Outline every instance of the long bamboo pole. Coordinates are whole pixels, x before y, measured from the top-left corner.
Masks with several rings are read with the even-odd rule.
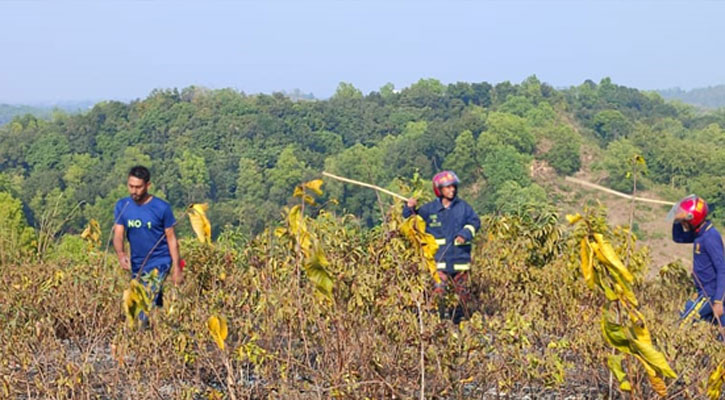
[[[631,200],[656,204],[665,205],[674,205],[674,202],[632,196],[592,183],[572,177],[566,177],[565,180],[570,182],[601,191],[620,197]],[[379,186],[351,179],[342,177],[326,172],[322,172],[322,175],[336,180],[372,189],[389,195],[406,202],[408,199],[401,195],[388,190]]]
[[[636,201],[665,205],[674,205],[674,202],[632,196],[602,186],[578,179],[571,177],[566,177],[565,179],[566,181],[574,183],[594,189],[598,190],[620,197]]]
[[[352,184],[368,188],[387,194],[403,201],[409,200],[406,197],[383,188],[376,185],[366,183],[342,177],[326,172],[322,172],[322,175],[333,179]]]

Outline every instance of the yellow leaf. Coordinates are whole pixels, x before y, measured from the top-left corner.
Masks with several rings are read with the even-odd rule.
[[[424,220],[418,215],[414,215],[404,221],[400,228],[405,237],[419,250],[423,258],[424,263],[436,283],[440,283],[440,277],[438,276],[435,255],[438,250],[438,245],[434,237],[425,231],[426,225]]]
[[[720,398],[723,384],[725,384],[725,359],[717,367],[709,376],[707,384],[707,394],[710,400],[717,400]]]
[[[622,355],[610,355],[607,359],[607,364],[610,370],[615,376],[620,384],[620,389],[624,391],[631,391],[631,385],[627,379],[627,376],[625,372],[622,367]]]
[[[619,299],[626,301],[635,306],[638,306],[638,301],[634,293],[631,288],[630,283],[633,279],[632,275],[624,266],[616,253],[609,243],[604,240],[603,235],[599,234],[594,234],[596,241],[588,242],[597,258],[606,268],[612,278],[616,281],[619,286],[615,285],[614,289],[601,279],[597,282],[605,292],[608,300],[613,301]]]
[[[225,395],[221,392],[217,390],[212,388],[207,394],[206,396],[208,400],[223,400]]]
[[[299,205],[294,205],[289,211],[287,219],[291,234],[297,234],[302,232],[306,232],[304,225],[303,216]]]
[[[604,338],[609,344],[622,352],[628,354],[632,354],[630,347],[630,341],[625,331],[624,327],[615,323],[610,321],[607,317],[607,313],[603,311],[603,315],[601,321],[601,327]]]
[[[151,303],[145,289],[142,284],[135,279],[130,281],[130,286],[123,293],[123,297],[122,308],[126,317],[128,325],[132,330],[135,326],[136,321],[141,311],[148,313]]]
[[[627,282],[631,283],[634,279],[632,275],[624,265],[616,252],[610,243],[604,239],[602,234],[595,233],[593,236],[597,242],[599,251],[601,252],[601,258],[598,253],[601,261],[614,267],[617,271]]]
[[[593,259],[593,251],[589,245],[587,238],[583,238],[580,243],[580,247],[581,268],[582,274],[587,285],[591,289],[593,289],[595,284],[594,280]]]
[[[224,342],[226,338],[228,333],[227,328],[227,323],[224,317],[219,318],[213,315],[208,318],[207,322],[207,326],[209,330],[210,334],[216,343],[220,350],[224,350],[225,343]]]
[[[308,261],[305,266],[305,270],[308,277],[314,284],[317,292],[332,302],[333,281],[332,277],[327,270],[329,263],[321,249],[318,247],[311,258]]]
[[[293,197],[300,197],[304,196],[304,187],[301,185],[297,185],[299,186],[296,186],[293,192]]]
[[[275,229],[274,234],[275,236],[279,238],[287,234],[287,230],[285,228],[279,227]]]
[[[320,197],[323,193],[321,187],[324,182],[320,178],[315,180],[309,181],[295,187],[292,197],[303,198],[310,204],[314,204],[314,199],[309,196],[305,194],[305,189],[311,190],[314,193]],[[310,200],[306,199],[308,196]]]
[[[664,377],[677,378],[677,374],[670,367],[663,354],[655,349],[653,345],[640,340],[634,339],[631,342],[633,348],[637,350],[638,358],[645,365],[645,369],[649,371],[648,367],[656,371],[660,372]]]
[[[582,218],[581,214],[577,213],[573,215],[572,214],[568,214],[566,215],[566,219],[570,225],[572,225],[576,223],[582,219]]]
[[[324,181],[321,179],[317,179],[305,183],[303,184],[306,189],[312,190],[315,194],[319,196],[323,195],[323,191],[321,189],[322,184],[323,185]]]
[[[607,282],[604,281],[598,274],[594,274],[595,283],[604,291],[606,299],[610,301],[615,301],[619,299],[617,295]]]
[[[638,301],[630,285],[626,282],[614,271],[612,275],[615,279],[618,282],[614,284],[614,290],[618,298],[622,301],[626,301],[635,306],[638,306]]]
[[[633,330],[635,334],[637,340],[647,344],[652,345],[651,336],[645,322],[644,317],[640,312],[635,309],[629,309],[628,312],[633,326]]]
[[[645,159],[640,155],[635,155],[635,162],[638,164],[642,165],[646,165]]]
[[[426,259],[425,262],[429,272],[435,283],[441,283],[441,279],[439,275],[438,276],[437,264],[433,258],[433,260],[429,259]]]
[[[420,236],[420,240],[422,248],[423,253],[426,259],[435,260],[435,255],[437,252],[439,247],[433,235],[423,232]]]
[[[81,234],[81,238],[82,238],[96,245],[100,245],[101,235],[101,231],[99,223],[95,219],[91,219],[88,225]]]
[[[312,196],[306,195],[303,196],[303,201],[308,204],[312,206],[314,206],[316,205],[316,201],[315,200]]]
[[[199,241],[203,243],[211,243],[211,226],[206,214],[209,205],[205,203],[203,204],[192,204],[187,210],[191,225]]]
[[[666,397],[667,395],[667,388],[665,382],[660,378],[656,376],[649,376],[648,374],[648,377],[652,386],[653,390],[661,397]]]
[[[402,233],[410,240],[416,242],[420,241],[419,237],[425,230],[426,225],[424,220],[418,215],[414,215],[404,221],[400,228]]]

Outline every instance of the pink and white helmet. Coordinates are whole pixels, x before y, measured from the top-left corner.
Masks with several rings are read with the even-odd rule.
[[[442,196],[440,189],[447,186],[453,185],[457,186],[460,182],[459,178],[457,176],[454,172],[450,171],[442,171],[435,175],[432,180],[434,193],[438,197]]]

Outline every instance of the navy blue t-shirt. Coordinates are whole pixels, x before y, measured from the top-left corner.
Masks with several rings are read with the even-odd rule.
[[[170,267],[171,259],[167,240],[165,234],[165,229],[172,227],[176,222],[170,204],[154,196],[147,204],[139,205],[130,197],[123,198],[116,203],[114,214],[116,223],[124,226],[131,250],[131,263],[133,274],[137,273],[142,264],[145,271],[149,271],[154,267]],[[158,271],[162,273],[167,271]]]

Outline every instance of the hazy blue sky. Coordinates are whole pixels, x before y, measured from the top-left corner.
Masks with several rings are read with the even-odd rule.
[[[183,87],[194,84],[213,88],[232,87],[250,93],[298,89],[323,97],[331,95],[340,81],[350,82],[367,93],[390,81],[400,88],[426,76],[448,83],[458,81],[519,82],[532,73],[555,86],[566,86],[609,76],[617,83],[645,89],[677,87],[690,88],[725,83],[725,2],[546,2],[360,1],[311,2],[300,1],[220,2],[0,1],[0,102],[24,102],[145,97],[153,88]]]

